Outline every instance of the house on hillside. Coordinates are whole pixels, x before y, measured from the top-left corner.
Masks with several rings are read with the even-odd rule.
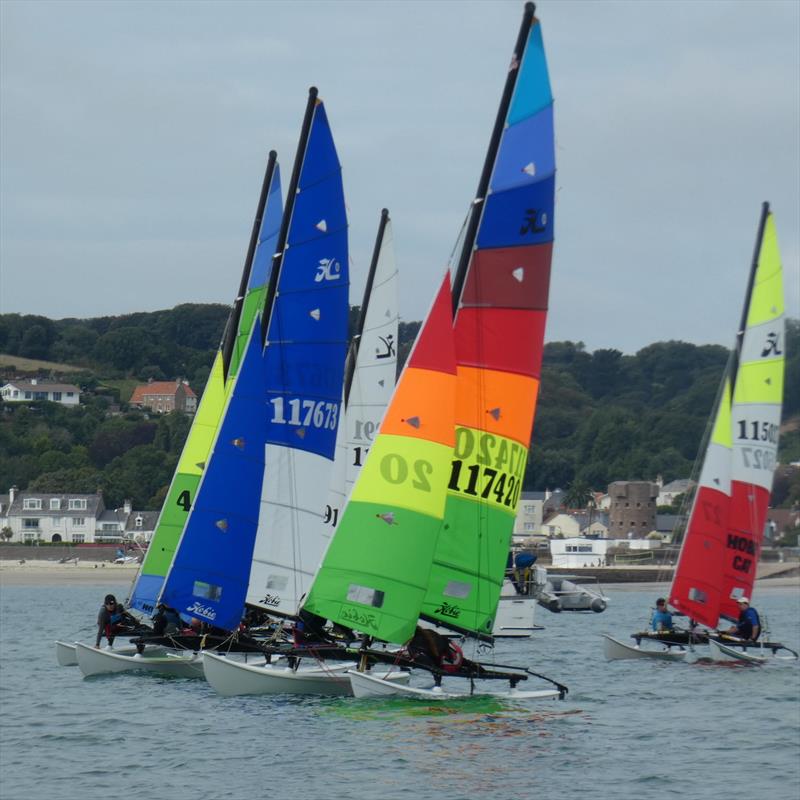
[[[671,506],[677,496],[684,495],[692,490],[696,484],[690,479],[677,479],[663,485],[659,475],[656,482],[659,486],[659,491],[657,499],[657,506]]]
[[[146,384],[136,386],[129,402],[132,405],[142,408],[147,408],[156,413],[168,413],[175,410],[194,415],[197,407],[197,398],[187,381],[177,380],[175,381],[150,381]]]
[[[34,378],[29,380],[12,380],[0,387],[0,397],[5,402],[25,402],[45,400],[59,403],[66,406],[78,406],[80,401],[80,388],[74,385],[65,383],[43,382]]]

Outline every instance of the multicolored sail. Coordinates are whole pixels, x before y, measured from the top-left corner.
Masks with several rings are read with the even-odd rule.
[[[290,195],[293,201],[278,289],[265,345],[266,394],[266,451],[257,535],[253,548],[246,595],[247,604],[285,615],[294,614],[325,549],[321,519],[331,475],[341,407],[349,309],[347,220],[339,161],[323,104],[317,99],[313,107],[305,158],[294,176]]]
[[[455,454],[451,469],[445,517],[438,543],[422,618],[474,636],[491,638],[525,468],[539,386],[551,266],[555,172],[553,125],[553,102],[539,21],[533,15],[533,4],[526,8],[478,191],[466,227],[454,287],[456,357],[458,363]]]
[[[739,613],[737,598],[744,596],[751,597],[763,536],[776,463],[783,394],[785,349],[783,277],[773,216],[764,203],[747,301],[740,330],[731,413],[732,438],[731,499],[725,543],[721,607],[721,616],[737,620]]]
[[[217,433],[227,397],[252,329],[254,316],[261,307],[282,209],[279,170],[273,150],[269,157],[253,227],[240,288],[202,396],[140,571],[134,584],[129,602],[129,607],[148,614],[152,614],[186,522]]]
[[[452,334],[451,289],[448,273],[440,289],[401,376],[367,460],[353,488],[348,503],[303,606],[308,611],[387,642],[404,643],[413,635],[427,587],[430,567],[444,511],[447,481],[453,454],[455,398],[455,357]]]

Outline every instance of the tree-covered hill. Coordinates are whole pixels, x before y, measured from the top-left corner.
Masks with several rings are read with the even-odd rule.
[[[169,481],[190,422],[179,413],[153,419],[136,410],[109,413],[116,395],[103,395],[103,386],[139,380],[186,377],[200,394],[229,311],[221,305],[183,305],[171,310],[83,320],[50,320],[39,316],[0,315],[0,351],[10,355],[72,364],[83,371],[64,375],[65,380],[80,383],[85,392],[80,409],[68,409],[46,403],[3,406],[0,418],[0,492],[15,484],[21,489],[91,491],[102,489],[111,508],[130,497],[138,508],[158,508]],[[611,480],[663,477],[665,481],[689,475],[706,427],[729,351],[722,347],[674,341],[655,343],[630,356],[615,350],[587,351],[582,343],[554,342],[545,347],[539,402],[525,489],[563,488],[576,482],[603,491]],[[800,461],[800,456],[800,382],[800,322],[793,320],[787,326],[787,367],[780,461]],[[420,323],[401,323],[399,349],[401,359],[407,355]],[[776,480],[776,502],[800,499],[800,487]]]

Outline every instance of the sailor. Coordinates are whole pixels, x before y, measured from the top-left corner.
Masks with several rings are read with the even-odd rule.
[[[117,602],[114,594],[109,594],[105,596],[104,603],[99,612],[97,622],[98,628],[95,647],[99,647],[103,634],[107,638],[109,646],[112,646],[116,634],[129,629],[130,617],[125,611],[123,605]]]
[[[667,608],[666,600],[663,598],[658,598],[656,602],[656,609],[653,614],[651,622],[652,631],[661,632],[671,631],[673,628],[672,616]]]
[[[733,634],[742,639],[756,641],[761,633],[760,619],[758,613],[754,608],[750,607],[749,598],[743,596],[738,599],[740,614],[737,624],[729,629],[726,633]]]

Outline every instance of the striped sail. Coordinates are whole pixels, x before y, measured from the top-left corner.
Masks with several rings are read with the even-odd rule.
[[[730,505],[730,483],[732,450],[730,370],[726,369],[722,388],[714,416],[714,421],[673,580],[669,594],[669,602],[673,607],[693,620],[713,628],[718,624],[722,588],[719,580],[722,570],[728,514]]]
[[[236,374],[253,325],[254,316],[261,306],[282,208],[278,165],[273,151],[269,159],[256,216],[251,243],[242,278],[242,285],[248,287],[245,299],[238,296],[228,322],[224,338],[215,357],[209,377],[161,511],[154,533],[128,601],[130,607],[151,615],[184,528],[218,429],[232,379]],[[237,311],[244,299],[240,315]]]
[[[533,15],[532,3],[527,5],[478,192],[468,223],[455,284],[455,340],[458,369],[456,405],[456,438],[444,522],[437,546],[422,618],[465,633],[487,638],[491,635],[526,464],[539,385],[551,266],[555,172],[552,98],[539,21]]]
[[[732,441],[731,498],[725,542],[721,608],[721,615],[733,619],[740,615],[736,599],[742,596],[751,597],[763,536],[776,461],[783,395],[785,350],[783,276],[775,226],[768,205],[764,204],[754,263],[754,269],[742,328],[731,410]]]
[[[294,614],[321,558],[325,541],[321,520],[331,476],[341,406],[349,308],[347,220],[339,161],[323,104],[315,102],[305,159],[299,174],[278,291],[266,339],[265,362],[267,386],[265,467],[260,494],[260,511],[246,589],[246,604],[286,615]]]
[[[311,612],[384,641],[404,643],[413,635],[426,590],[432,558],[444,511],[446,488],[454,445],[455,361],[452,334],[451,289],[447,274],[401,376],[367,460],[360,473],[303,607]]]

